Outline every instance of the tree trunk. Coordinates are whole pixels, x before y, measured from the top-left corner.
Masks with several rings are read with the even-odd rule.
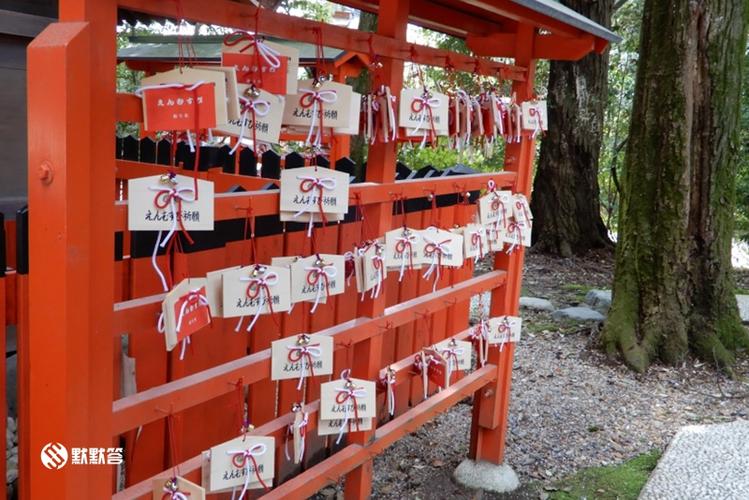
[[[368,151],[368,145],[366,140],[363,135],[354,135],[351,140],[351,150],[350,157],[357,167],[357,171],[362,170],[367,157]],[[363,95],[370,93],[370,71],[365,68],[360,73],[358,77],[349,82],[355,91]],[[372,13],[362,11],[360,14],[358,30],[365,32],[375,32],[377,29],[377,15]]]
[[[702,359],[729,369],[734,361],[732,351],[749,344],[749,338],[738,317],[730,259],[735,201],[735,180],[738,143],[741,77],[746,39],[746,0],[717,0],[685,2],[681,0],[645,0],[640,53],[629,138],[623,173],[613,303],[603,334],[604,348],[612,355],[618,350],[631,367],[643,372],[654,359],[676,365],[691,351]]]
[[[590,54],[576,62],[551,61],[549,71],[548,90],[549,130],[541,143],[538,167],[534,182],[531,206],[534,217],[532,238],[537,251],[568,257],[573,254],[582,254],[593,248],[599,248],[611,245],[600,211],[598,173],[598,165],[603,133],[603,120],[607,98],[608,52],[601,54]],[[610,25],[614,0],[562,0],[563,4],[605,26]]]

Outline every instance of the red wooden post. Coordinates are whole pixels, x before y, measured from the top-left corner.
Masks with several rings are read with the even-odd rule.
[[[6,305],[6,285],[7,277],[0,275],[0,346],[6,346],[6,328],[7,322]],[[6,384],[6,359],[4,355],[0,362],[0,395],[2,395],[2,401],[7,401]],[[0,422],[7,423],[7,405],[3,404],[0,410]],[[0,481],[0,498],[6,497],[6,485],[4,481]],[[6,465],[7,461],[3,461],[0,467],[0,478],[6,477]],[[0,456],[6,456],[6,447],[7,439],[0,444]]]
[[[378,33],[404,41],[406,37],[409,7],[409,0],[381,0],[378,21]],[[376,144],[371,147],[369,152],[367,172],[367,181],[386,183],[394,181],[397,156],[397,144],[393,142]],[[376,380],[379,373],[382,356],[382,334],[355,345],[352,376],[369,380]],[[368,460],[348,474],[345,489],[346,498],[356,499],[367,498],[371,495],[372,473],[372,461]],[[365,212],[365,230],[372,232],[364,236],[368,238],[378,237],[391,228],[392,214],[392,203],[386,202],[366,207]],[[403,61],[384,60],[382,70],[383,80],[390,86],[391,92],[398,96],[403,82]],[[364,308],[360,308],[364,315],[374,316],[383,314],[387,289],[385,288],[378,299],[365,301]],[[349,441],[355,443],[366,443],[373,439],[374,431],[353,434]]]
[[[497,464],[503,463],[506,438],[514,347],[509,343],[500,354],[497,348],[491,348],[488,362],[497,365],[498,375],[496,381],[476,392],[474,402],[470,455],[472,459],[488,461]],[[503,253],[497,253],[495,259],[495,269],[506,269],[508,278],[506,285],[492,291],[490,316],[517,315],[523,268],[524,248],[521,247],[509,256]],[[517,172],[516,184],[513,191],[529,195],[533,168],[534,142],[529,135],[524,134],[521,143],[507,144],[505,152],[505,170]],[[519,102],[532,98],[535,63],[532,57],[534,27],[522,23],[518,28],[516,43],[516,63],[528,67],[527,79],[523,82],[514,82],[513,89]]]
[[[52,24],[30,44],[28,53],[29,199],[30,286],[29,335],[30,387],[34,387],[29,396],[31,421],[29,445],[30,483],[23,496],[31,498],[57,497],[102,498],[112,493],[112,468],[107,466],[78,466],[70,464],[56,471],[44,467],[39,454],[48,442],[58,442],[67,447],[111,447],[113,348],[111,335],[114,282],[113,216],[111,187],[114,183],[115,79],[115,41],[116,9],[114,1],[71,0],[60,3],[60,18],[64,21],[89,21]]]

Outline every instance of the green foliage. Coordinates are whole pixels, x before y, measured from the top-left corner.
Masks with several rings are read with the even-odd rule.
[[[473,148],[468,151],[458,151],[448,148],[446,139],[442,138],[435,147],[420,148],[417,144],[412,146],[407,144],[400,147],[398,159],[414,170],[429,165],[439,169],[448,168],[460,163],[480,171],[494,171],[501,170],[504,160],[504,145],[501,140],[496,142],[490,156],[485,156],[482,148]],[[405,85],[411,87],[419,87],[423,82],[426,87],[444,93],[453,91],[458,87],[472,94],[477,94],[482,91],[484,83],[499,87],[503,93],[510,94],[509,81],[499,85],[496,78],[478,77],[471,73],[428,66],[419,68],[412,63],[406,75]],[[424,44],[463,54],[471,54],[464,40],[425,29],[419,29],[419,36]]]
[[[629,119],[631,111],[639,49],[639,42],[643,0],[628,0],[614,12],[611,29],[624,38],[622,42],[612,45],[609,53],[608,100],[604,121],[604,131],[599,166],[599,180],[602,215],[604,222],[611,231],[615,231],[618,217],[619,196],[615,175],[620,174],[624,159],[624,155],[629,128]]]
[[[504,146],[499,140],[495,144],[492,155],[487,158],[479,148],[473,148],[472,150],[459,152],[446,146],[446,139],[442,138],[436,147],[426,146],[422,148],[417,144],[411,145],[402,145],[399,150],[398,159],[410,168],[415,170],[430,165],[438,169],[445,169],[460,163],[480,171],[497,171],[502,169],[504,157]]]
[[[655,467],[661,455],[660,451],[655,450],[636,457],[619,465],[584,469],[574,475],[559,482],[554,485],[555,491],[549,495],[551,500],[573,500],[583,498],[606,500],[606,499],[619,500],[637,499],[650,474]]]
[[[735,230],[738,237],[749,242],[749,47],[745,55],[744,72],[742,78],[741,108],[740,117],[740,148],[739,163],[737,167],[736,190],[736,211]]]
[[[131,93],[137,89],[143,76],[143,72],[129,69],[123,62],[116,66],[116,87],[118,92]],[[142,33],[150,28],[141,27],[137,28],[126,25],[120,25],[117,30],[117,48],[119,49],[128,46],[128,36],[134,35],[137,32]],[[118,136],[124,136],[132,134],[138,135],[138,125],[126,122],[117,122],[116,132]]]
[[[334,6],[331,2],[315,0],[289,0],[280,2],[279,8],[287,13],[299,15],[300,12],[305,18],[320,21],[329,21],[333,14]]]

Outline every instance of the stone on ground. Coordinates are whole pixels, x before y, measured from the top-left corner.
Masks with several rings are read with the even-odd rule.
[[[457,482],[469,488],[478,489],[500,493],[509,492],[518,488],[520,483],[516,474],[510,466],[505,464],[499,465],[484,461],[476,461],[469,459],[464,459],[454,471],[454,477]]]
[[[553,304],[549,300],[540,298],[532,297],[520,297],[519,304],[521,308],[525,308],[533,310],[548,311],[554,311],[555,309]]]
[[[606,318],[601,313],[586,306],[577,306],[557,310],[551,315],[555,319],[571,319],[581,321],[602,321]]]
[[[745,499],[749,497],[749,421],[739,420],[723,424],[685,426],[677,433],[640,494],[640,500],[725,499]]]
[[[739,313],[742,321],[745,323],[749,323],[749,295],[736,295],[737,303],[739,309]]]
[[[593,289],[586,294],[585,301],[590,307],[604,314],[606,314],[611,305],[612,298],[612,294],[611,290],[601,290]]]

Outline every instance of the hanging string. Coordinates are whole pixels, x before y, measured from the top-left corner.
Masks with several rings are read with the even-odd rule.
[[[325,60],[324,51],[322,28],[318,27],[312,28],[315,38],[316,57],[315,66],[315,77],[319,80],[323,73],[324,69],[324,58]]]
[[[437,197],[434,191],[430,191],[429,198],[431,203],[430,214],[430,225],[439,228],[440,224],[438,217],[437,202]]]
[[[236,398],[236,407],[240,432],[243,436],[243,442],[245,440],[250,427],[247,419],[245,415],[245,408],[244,389],[243,378],[240,377],[235,384]]]
[[[361,195],[358,191],[354,193],[355,204],[355,208],[356,216],[361,223],[360,236],[360,242],[365,242],[365,235],[369,234],[373,234],[369,218],[365,217],[365,213],[363,209],[363,205]]]
[[[381,70],[383,66],[379,54],[375,53],[373,42],[373,34],[370,34],[367,41],[368,44],[370,64],[370,92],[374,92],[382,80]]]
[[[175,422],[176,417],[170,412],[167,417],[167,424],[169,444],[173,474],[173,478],[179,477],[179,459],[180,447],[176,439]]]
[[[248,198],[248,204],[247,208],[239,210],[244,210],[246,215],[245,217],[243,233],[243,238],[246,242],[249,238],[249,245],[245,245],[242,249],[240,263],[248,265],[257,262],[257,252],[255,236],[255,218],[252,206],[251,198]],[[251,259],[249,256],[245,259],[245,248],[249,248],[251,255]]]
[[[406,203],[407,197],[400,193],[397,198],[397,202],[400,206],[400,213],[402,220],[402,226],[405,230],[407,226],[406,211]]]
[[[259,4],[255,11],[254,18],[254,34],[255,40],[254,55],[255,63],[257,68],[258,78],[253,79],[258,87],[263,88],[263,72],[261,64],[261,51],[258,42],[260,35],[259,18],[261,6]],[[257,144],[253,141],[253,147],[255,147],[257,153]]]

